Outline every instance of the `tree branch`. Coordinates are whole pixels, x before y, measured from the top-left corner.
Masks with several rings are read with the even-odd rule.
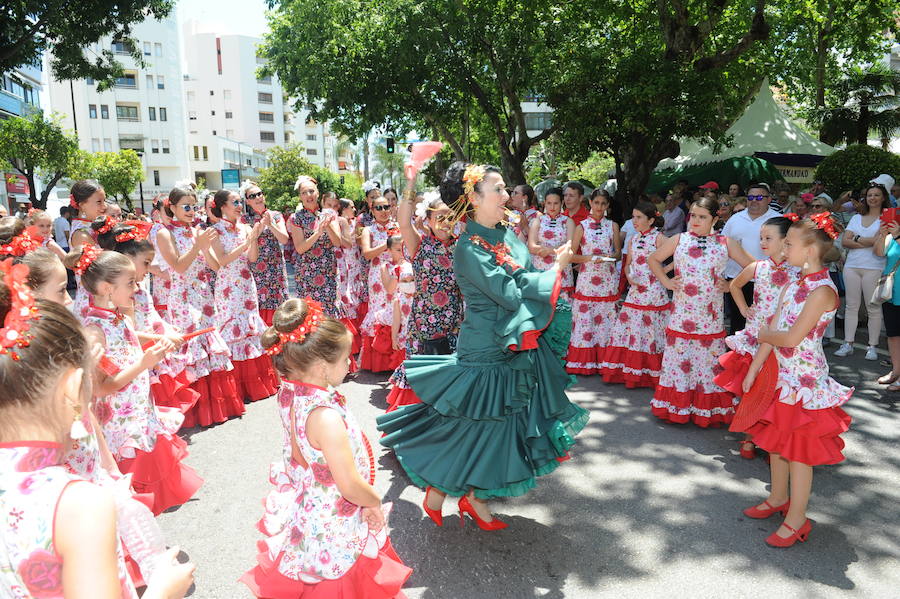
[[[734,45],[725,51],[698,59],[694,63],[695,70],[702,72],[714,69],[728,64],[746,51],[757,41],[768,39],[771,28],[765,18],[764,12],[766,0],[756,0],[755,13],[749,31]]]

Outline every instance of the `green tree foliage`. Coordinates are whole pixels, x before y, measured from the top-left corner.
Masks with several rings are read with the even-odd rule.
[[[46,208],[47,199],[51,190],[66,172],[78,151],[77,139],[63,130],[58,119],[46,119],[41,112],[35,112],[27,116],[11,118],[0,122],[0,160],[25,177],[30,187],[30,201],[34,207],[41,209]],[[40,196],[36,194],[36,179],[39,175],[44,180],[45,187]]]
[[[126,149],[118,152],[105,152],[91,153],[80,150],[73,155],[69,163],[68,178],[72,180],[85,179],[95,179],[102,185],[108,197],[126,205],[129,211],[134,210],[130,195],[145,178],[144,168],[141,159],[134,150]]]
[[[4,18],[0,22],[0,72],[5,72],[22,65],[38,63],[44,50],[52,52],[51,65],[57,79],[76,79],[93,76],[101,89],[109,87],[122,68],[109,47],[98,52],[84,48],[107,36],[123,40],[128,40],[133,25],[149,18],[160,19],[168,15],[174,5],[173,0],[94,0],[83,2],[64,0],[22,0],[15,2],[3,2],[0,11]],[[142,56],[136,45],[132,45],[131,55],[140,65]]]
[[[340,197],[344,197],[357,202],[363,200],[362,183],[357,176],[351,174],[341,175],[313,164],[307,161],[304,147],[300,144],[291,144],[284,147],[274,147],[267,153],[271,166],[261,170],[257,182],[262,190],[266,193],[267,205],[270,209],[282,211],[294,209],[298,203],[298,196],[293,188],[299,175],[308,175],[317,180],[320,192],[333,191]],[[344,182],[340,183],[343,175]]]
[[[845,149],[835,152],[820,163],[816,170],[816,178],[822,180],[833,197],[847,190],[861,190],[874,178],[880,174],[885,173],[890,174],[895,177],[900,173],[900,156],[865,144],[852,145]]]
[[[374,156],[375,162],[372,169],[372,177],[382,183],[382,190],[389,187],[402,188],[405,179],[404,172],[404,166],[406,159],[404,152],[388,153],[385,146],[379,144],[374,146]]]

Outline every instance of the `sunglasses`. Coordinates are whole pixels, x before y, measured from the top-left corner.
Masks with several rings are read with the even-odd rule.
[[[246,195],[246,199],[251,200],[261,197],[264,197],[264,193],[261,191],[256,193],[248,194]]]
[[[391,205],[379,205],[377,206],[373,206],[373,210],[376,211],[386,211],[391,209]]]
[[[763,195],[748,195],[747,198],[748,201],[760,201],[769,200],[771,196]]]
[[[243,201],[239,200],[235,200],[234,199],[233,204],[235,207],[239,207],[243,206]]]
[[[192,212],[198,209],[198,206],[194,205],[187,204],[179,206],[186,212]]]

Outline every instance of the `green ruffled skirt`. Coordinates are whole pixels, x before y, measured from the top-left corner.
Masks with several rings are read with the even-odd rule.
[[[514,352],[499,347],[464,356],[413,356],[404,363],[409,384],[423,403],[405,406],[378,417],[378,428],[385,434],[380,443],[393,449],[402,466],[415,484],[422,487],[432,486],[452,496],[460,496],[474,489],[475,496],[481,498],[522,495],[535,486],[537,477],[554,471],[588,421],[589,413],[567,399],[565,390],[573,381],[563,368],[562,357],[567,347],[571,313],[561,301],[556,316],[540,338],[536,349]]]

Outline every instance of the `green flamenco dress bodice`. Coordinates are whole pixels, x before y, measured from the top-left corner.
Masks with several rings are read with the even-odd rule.
[[[380,443],[392,449],[415,485],[432,486],[457,497],[474,488],[476,497],[519,496],[534,486],[536,477],[556,469],[588,419],[588,412],[567,399],[565,390],[572,380],[564,370],[562,358],[568,344],[572,316],[565,302],[558,302],[560,278],[557,272],[533,270],[527,247],[506,227],[486,228],[470,220],[454,251],[454,272],[466,306],[455,355],[412,356],[404,362],[408,382],[422,403],[404,406],[378,418],[378,428],[385,434]]]

